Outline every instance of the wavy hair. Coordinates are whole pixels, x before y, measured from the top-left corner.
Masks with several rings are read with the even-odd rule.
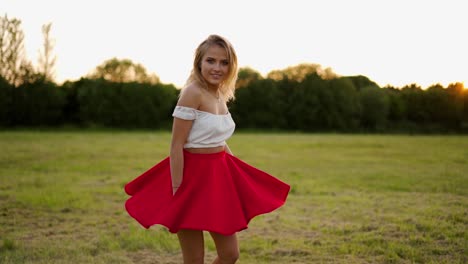
[[[206,89],[208,86],[205,80],[202,75],[201,70],[201,62],[209,47],[216,45],[220,47],[225,49],[227,56],[229,68],[228,72],[227,77],[221,84],[219,88],[220,93],[222,98],[226,101],[234,99],[234,92],[238,74],[238,69],[237,56],[235,51],[233,47],[229,41],[222,37],[218,35],[210,35],[210,36],[201,43],[200,43],[195,52],[193,67],[190,75],[185,85],[187,85],[193,82],[196,82]]]

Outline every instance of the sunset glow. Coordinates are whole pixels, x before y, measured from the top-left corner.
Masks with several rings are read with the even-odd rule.
[[[340,75],[365,75],[382,86],[389,85],[401,87],[407,84],[416,83],[424,88],[430,85],[439,83],[445,86],[455,82],[467,83],[468,39],[463,1],[374,1],[368,0],[348,1],[344,0],[320,1],[251,1],[243,0],[232,3],[207,0],[197,1],[117,1],[1,0],[0,5],[1,13],[21,20],[25,34],[25,42],[28,56],[33,62],[37,62],[37,53],[42,44],[41,25],[52,22],[51,36],[56,40],[55,52],[57,56],[56,75],[58,81],[79,79],[104,61],[113,57],[130,59],[145,66],[148,71],[156,73],[163,82],[182,86],[189,73],[195,47],[208,35],[214,33],[222,35],[229,39],[237,50],[241,67],[249,66],[264,75],[271,71],[302,63],[319,63],[325,68],[330,67]]]

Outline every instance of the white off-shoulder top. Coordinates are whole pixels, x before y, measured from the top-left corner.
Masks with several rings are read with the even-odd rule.
[[[181,106],[176,106],[172,115],[174,117],[186,120],[193,120],[193,124],[188,136],[187,141],[184,145],[184,148],[205,148],[223,146],[226,144],[226,140],[231,137],[235,129],[235,124],[229,112],[225,114],[219,115],[204,111],[198,110],[193,108]]]

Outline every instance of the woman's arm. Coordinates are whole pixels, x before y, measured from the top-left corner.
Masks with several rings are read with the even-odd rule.
[[[184,162],[183,151],[183,147],[185,143],[192,125],[193,121],[189,120],[185,120],[177,118],[174,118],[172,132],[172,137],[170,155],[170,167],[172,183],[172,190],[174,195],[178,188],[181,184],[183,179],[183,168]]]
[[[172,136],[170,154],[170,167],[172,183],[172,190],[174,195],[183,181],[183,170],[184,164],[183,147],[186,142],[192,126],[193,120],[185,120],[180,118],[174,117],[172,129]],[[199,107],[201,100],[201,95],[200,91],[197,87],[191,86],[187,86],[181,94],[177,105],[189,107],[196,109]]]

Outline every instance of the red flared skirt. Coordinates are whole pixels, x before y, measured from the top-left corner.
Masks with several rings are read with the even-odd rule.
[[[170,232],[175,233],[182,229],[204,230],[219,233],[225,235],[230,235],[247,228],[249,221],[255,216],[273,211],[284,204],[290,189],[289,185],[225,152],[209,154],[195,154],[184,151],[184,163],[183,182],[174,196],[172,192],[169,156],[124,186],[125,192],[131,196],[125,203],[126,211],[145,228],[158,224],[162,225],[168,228]]]

